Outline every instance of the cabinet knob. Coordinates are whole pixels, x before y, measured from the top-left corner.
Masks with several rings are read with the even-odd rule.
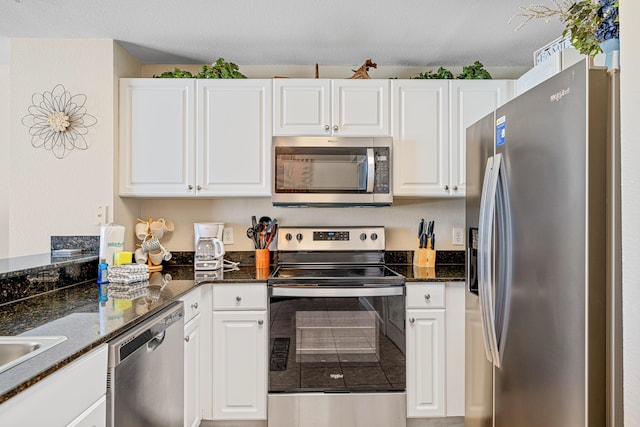
[[[328,131],[330,130],[330,126],[328,125],[329,124],[325,125],[324,129],[326,130],[324,131]]]
[[[188,185],[188,189],[191,190],[193,190],[193,185]]]
[[[445,191],[448,191],[449,190],[449,186],[447,185],[445,185],[444,188]]]
[[[430,296],[431,298],[430,294],[425,294],[425,298],[426,300],[430,300]]]
[[[415,318],[410,318],[409,321],[412,325],[413,324],[415,323]]]
[[[240,296],[236,296],[236,301],[240,302],[242,299]]]
[[[191,303],[191,308],[196,309],[198,309],[198,304],[197,302],[192,304]]]
[[[336,125],[334,125],[333,129],[334,131],[338,131],[339,127]]]
[[[258,321],[258,325],[263,325],[264,321],[261,319],[259,320]]]
[[[202,186],[200,185],[198,185],[197,188],[197,190],[202,190]]]
[[[184,339],[185,342],[189,342],[190,341],[190,337],[188,336],[187,335]]]
[[[453,190],[456,191],[458,191],[458,187],[457,186],[453,186]]]

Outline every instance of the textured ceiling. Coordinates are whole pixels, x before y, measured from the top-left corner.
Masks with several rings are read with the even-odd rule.
[[[379,65],[422,66],[449,65],[467,65],[478,59],[487,66],[531,66],[534,51],[558,37],[563,29],[559,22],[532,22],[516,32],[517,23],[508,23],[510,17],[517,13],[521,4],[528,5],[529,0],[200,0],[3,0],[0,5],[0,38],[102,38],[115,39],[143,64],[168,63],[196,64],[209,63],[219,57],[238,64],[257,65],[279,64],[304,65],[318,63],[326,65],[349,65],[362,63],[364,59],[371,58]]]

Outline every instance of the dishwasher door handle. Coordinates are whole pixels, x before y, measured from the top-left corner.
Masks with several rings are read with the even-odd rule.
[[[164,341],[166,334],[166,330],[163,330],[147,343],[147,350],[148,352],[152,352],[156,350]]]

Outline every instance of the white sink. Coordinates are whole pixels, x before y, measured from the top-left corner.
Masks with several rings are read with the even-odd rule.
[[[66,340],[67,336],[0,336],[0,373],[41,353]]]

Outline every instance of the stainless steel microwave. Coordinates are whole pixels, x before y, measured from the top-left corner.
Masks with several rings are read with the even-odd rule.
[[[392,137],[325,137],[274,137],[272,147],[272,201],[274,206],[389,206],[392,202]]]

